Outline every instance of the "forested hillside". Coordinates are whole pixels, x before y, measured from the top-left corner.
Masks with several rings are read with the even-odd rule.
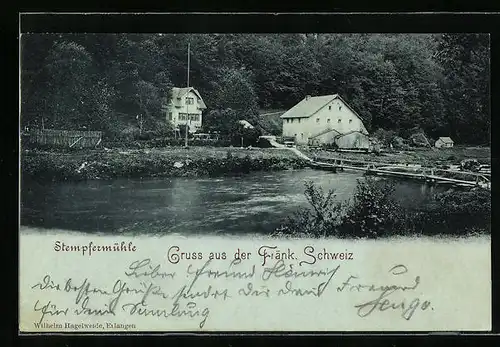
[[[265,35],[241,34],[23,34],[21,41],[22,125],[30,128],[41,127],[42,119],[45,128],[103,130],[108,138],[118,138],[137,127],[136,115],[143,115],[146,128],[168,133],[161,105],[171,86],[185,86],[187,82],[187,43],[191,48],[190,85],[199,90],[208,108],[204,115],[204,127],[229,132],[231,122],[238,119],[254,120],[260,109],[288,109],[307,95],[339,94],[359,112],[371,133],[380,128],[394,131],[406,137],[419,127],[431,136],[451,136],[457,143],[474,144],[488,144],[490,128],[489,93],[489,36],[477,34],[272,34]]]

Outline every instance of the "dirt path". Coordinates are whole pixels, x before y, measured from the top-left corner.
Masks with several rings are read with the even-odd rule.
[[[300,158],[310,162],[313,162],[313,159],[312,159],[306,155],[296,148],[292,147],[288,147],[275,141],[271,140],[269,140],[270,143],[274,148],[285,149],[292,151],[295,154]]]

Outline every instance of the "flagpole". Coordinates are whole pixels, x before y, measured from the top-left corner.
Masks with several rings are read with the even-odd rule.
[[[188,147],[188,130],[189,124],[188,126],[188,121],[190,121],[189,110],[189,104],[186,98],[186,113],[187,111],[186,120],[185,139],[185,147]],[[189,89],[189,82],[190,62],[190,44],[188,41],[187,65],[187,86]],[[186,95],[189,95],[189,91],[188,89],[188,94]]]

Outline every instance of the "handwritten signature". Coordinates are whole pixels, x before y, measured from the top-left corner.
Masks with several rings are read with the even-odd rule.
[[[360,317],[366,317],[377,311],[381,312],[389,310],[397,310],[401,312],[401,317],[409,321],[418,309],[424,311],[428,309],[433,310],[430,300],[422,300],[415,297],[411,299],[404,298],[400,299],[393,299],[391,295],[398,292],[414,292],[420,284],[420,276],[416,276],[412,279],[412,283],[408,285],[398,285],[394,284],[388,285],[381,285],[356,283],[359,277],[350,275],[348,279],[341,284],[341,286],[337,287],[337,292],[350,291],[363,292],[363,291],[379,293],[377,297],[368,301],[353,306],[357,309],[357,315]],[[408,273],[408,268],[404,265],[400,264],[390,268],[389,273],[397,278],[398,277]]]
[[[224,302],[238,297],[270,299],[277,297],[324,297],[327,292],[331,294],[351,292],[375,293],[374,297],[354,305],[357,315],[363,319],[377,312],[398,311],[403,319],[410,320],[417,311],[434,310],[430,301],[419,298],[415,293],[421,282],[420,276],[411,276],[406,266],[401,264],[392,267],[389,271],[389,275],[397,284],[364,284],[359,276],[351,275],[341,282],[341,265],[315,270],[308,270],[293,264],[287,264],[282,259],[269,266],[257,269],[254,265],[249,266],[240,259],[235,259],[225,268],[215,267],[213,260],[208,260],[201,266],[188,265],[184,274],[167,271],[148,258],[131,262],[123,273],[125,277],[114,279],[109,286],[101,287],[92,283],[88,278],[69,278],[59,282],[49,274],[44,275],[40,281],[30,288],[36,291],[47,291],[64,293],[73,295],[71,304],[64,305],[55,298],[45,301],[37,300],[32,310],[40,314],[39,325],[48,317],[65,316],[72,314],[79,316],[115,316],[119,314],[144,317],[198,320],[198,328],[204,328],[216,302]],[[336,290],[329,290],[336,281]],[[181,281],[182,276],[187,280]]]

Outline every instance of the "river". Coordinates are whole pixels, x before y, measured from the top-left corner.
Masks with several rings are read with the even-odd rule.
[[[21,225],[46,229],[64,229],[100,233],[147,233],[156,234],[179,233],[213,234],[228,233],[232,234],[269,233],[279,226],[281,221],[299,208],[308,206],[304,193],[304,181],[311,180],[326,191],[331,188],[335,189],[338,199],[345,200],[351,197],[358,179],[362,179],[362,174],[350,172],[334,173],[307,169],[276,172],[257,172],[237,177],[209,178],[179,178],[131,180],[123,179],[76,182],[26,183],[21,188]],[[414,181],[398,181],[395,195],[402,204],[418,204],[433,188]]]

